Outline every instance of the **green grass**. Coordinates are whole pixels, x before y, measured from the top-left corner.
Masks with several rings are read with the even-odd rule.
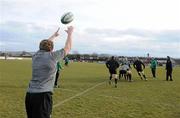
[[[103,84],[92,89],[81,95],[75,97],[54,108],[52,116],[54,118],[180,118],[180,67],[176,67],[173,72],[174,82],[169,82],[165,81],[165,71],[164,67],[157,68],[157,80],[152,80],[150,70],[148,67],[145,72],[148,77],[148,81],[143,81],[139,79],[137,73],[133,69],[133,78],[134,82],[127,82],[123,80],[118,82],[118,88],[116,88],[112,85],[108,85],[108,71],[104,64],[88,63],[70,63],[70,67],[65,67],[61,74],[61,88],[55,89],[53,97],[54,106],[55,105],[92,87],[93,87],[99,83]],[[17,61],[19,60],[0,60],[0,118],[25,118],[26,116],[24,101],[25,96],[27,87],[30,79],[31,79],[31,61],[29,60]]]

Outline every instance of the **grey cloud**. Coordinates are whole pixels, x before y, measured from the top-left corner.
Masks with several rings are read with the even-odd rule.
[[[36,49],[37,45],[39,42],[41,40],[45,38],[49,37],[51,30],[52,29],[46,29],[37,25],[33,23],[29,23],[15,22],[5,22],[0,24],[0,33],[1,37],[0,38],[0,42],[4,44],[2,48],[8,49],[11,50],[22,50],[26,49],[27,50],[31,50]]]
[[[177,53],[180,53],[180,47],[178,50],[179,44],[180,30],[166,30],[157,32],[153,31],[137,29],[118,30],[110,29],[94,29],[90,28],[80,32],[75,27],[75,31],[73,37],[73,50],[76,50],[81,53],[91,53],[95,52],[99,54],[101,53],[105,53],[121,55],[132,56],[145,56],[143,55],[149,52],[149,53],[154,55],[155,56],[164,56],[169,55],[173,57],[178,57]],[[6,22],[0,24],[0,35],[1,33],[0,41],[3,45],[2,48],[7,49],[11,51],[22,50],[31,51],[35,51],[37,50],[39,41],[42,39],[49,37],[54,30],[56,26],[48,26],[51,28],[45,28],[36,24],[32,23],[20,22]],[[114,37],[116,38],[120,38],[127,35],[130,35],[136,37],[147,38],[154,39],[152,40],[138,41],[137,39],[137,42],[132,41],[126,42],[127,41],[122,42],[122,41],[117,42],[109,41],[108,43],[103,41],[104,38]],[[60,34],[61,36],[59,37],[63,40],[57,40],[56,43],[55,48],[63,47],[65,40],[65,36],[64,34]],[[170,39],[171,41],[168,40]]]
[[[149,53],[155,56],[162,56],[171,55],[175,57],[178,57],[177,53],[180,53],[180,37],[179,39],[180,34],[180,30],[172,30],[154,31],[138,29],[117,30],[111,29],[98,29],[88,28],[90,29],[85,29],[83,35],[79,35],[75,37],[80,40],[78,43],[76,41],[74,45],[76,49],[79,49],[84,52],[90,52],[105,53],[114,54],[125,55],[129,56],[134,55],[139,56],[137,55],[143,56],[147,53]],[[131,39],[128,40],[128,42],[119,40],[120,41],[115,42],[111,41],[107,42],[105,42],[101,39],[108,38],[121,38],[126,35],[130,35],[134,37],[138,37],[136,41],[130,41]],[[140,41],[142,40],[138,40],[138,38],[146,38],[146,40]],[[93,44],[97,44],[94,47]],[[77,47],[82,47],[83,48],[79,48]]]
[[[177,42],[178,43],[179,42],[180,44],[180,30],[166,30],[164,31],[163,31],[159,33],[155,36],[159,41],[172,42]]]
[[[136,29],[130,29],[122,30],[108,29],[98,29],[88,28],[90,29],[86,29],[85,32],[98,36],[107,37],[118,37],[124,35],[132,35],[144,37],[153,35],[152,31]]]
[[[121,37],[125,35],[138,36],[138,37],[154,39],[157,41],[164,41],[179,42],[180,40],[180,29],[178,30],[166,30],[158,31],[154,31],[139,29],[127,29],[123,30],[107,29],[97,29],[90,28],[85,30],[85,32],[88,34],[94,35],[94,36],[103,38],[106,37]]]

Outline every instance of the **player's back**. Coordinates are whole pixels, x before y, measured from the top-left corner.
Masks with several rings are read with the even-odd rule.
[[[118,62],[115,60],[110,60],[105,64],[108,65],[108,68],[114,70],[112,69],[117,69],[119,66]]]

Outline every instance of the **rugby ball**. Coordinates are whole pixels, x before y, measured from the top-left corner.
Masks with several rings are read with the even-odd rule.
[[[74,17],[75,16],[71,13],[73,12],[68,12],[64,14],[61,16],[61,23],[64,24],[68,24],[73,21]]]

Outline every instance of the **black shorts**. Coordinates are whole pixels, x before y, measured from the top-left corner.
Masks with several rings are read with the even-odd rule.
[[[125,70],[121,70],[120,69],[119,74],[126,74],[128,72]]]
[[[26,106],[27,118],[50,118],[50,116],[52,112],[52,93],[50,92],[45,92],[41,93],[26,93],[25,104]]]
[[[116,70],[112,69],[109,69],[110,74],[117,74]]]

